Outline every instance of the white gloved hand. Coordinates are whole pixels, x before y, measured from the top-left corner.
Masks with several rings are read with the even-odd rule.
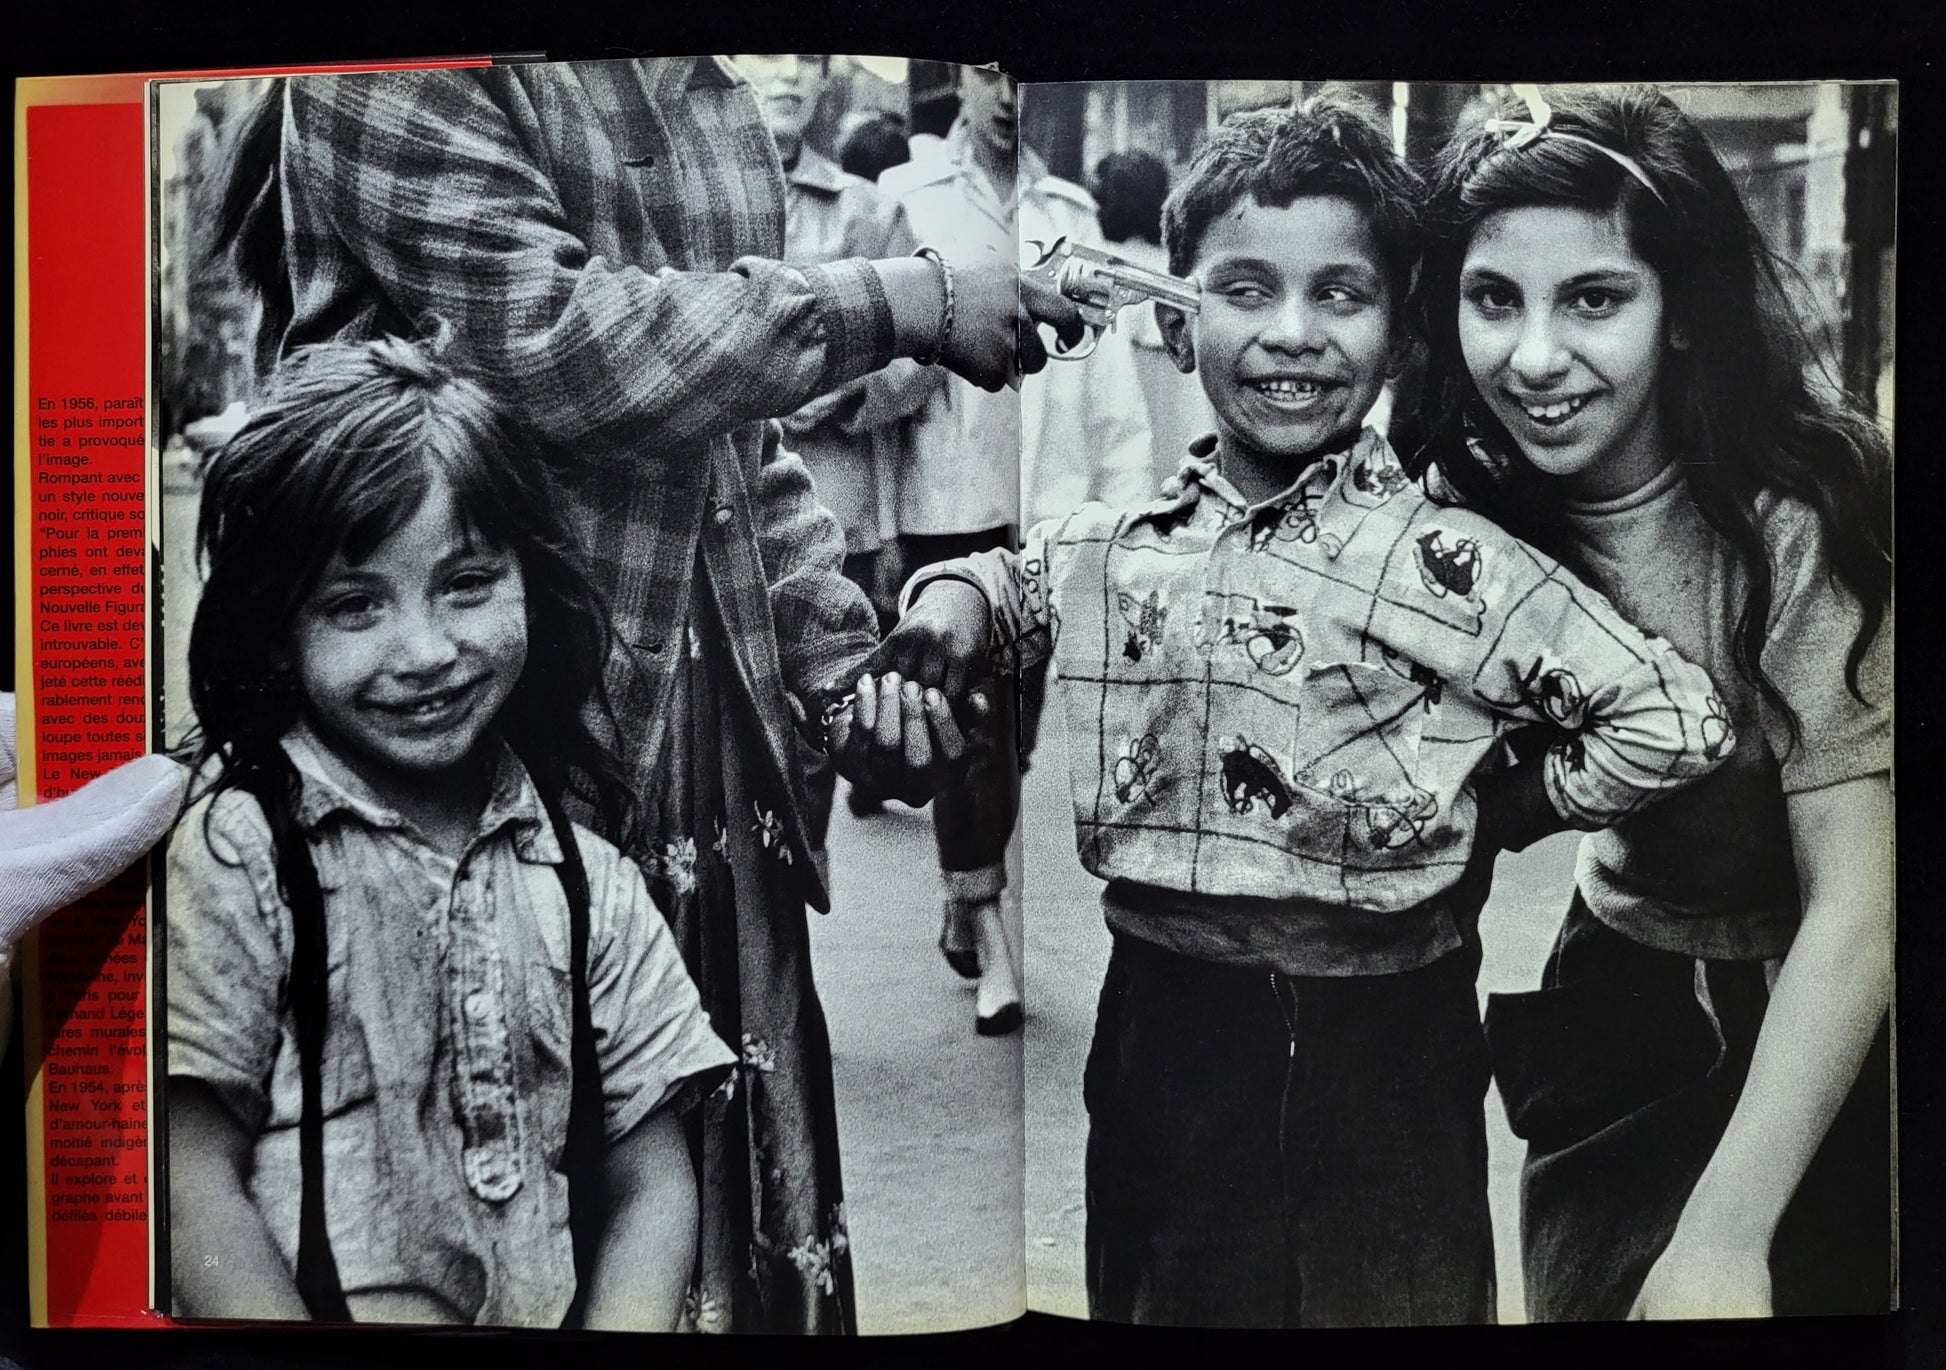
[[[12,1011],[11,962],[19,943],[40,921],[114,878],[155,844],[178,818],[188,782],[188,770],[167,757],[151,754],[120,765],[64,797],[17,811],[16,702],[12,693],[0,693],[0,1053],[4,1053]]]

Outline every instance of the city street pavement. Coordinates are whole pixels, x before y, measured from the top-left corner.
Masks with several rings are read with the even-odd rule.
[[[970,992],[933,949],[938,927],[938,879],[928,816],[896,806],[862,823],[838,804],[830,836],[835,913],[812,921],[817,978],[831,1028],[861,1326],[867,1333],[968,1326],[1004,1319],[1018,1306],[1022,1248],[1021,1191],[1008,1172],[1021,1163],[1017,1108],[1025,1093],[1025,1281],[1035,1309],[1082,1318],[1083,1152],[1087,1126],[1079,1085],[1109,943],[1096,900],[1100,884],[1081,868],[1074,849],[1059,709],[1049,708],[1024,792],[1021,859],[1027,870],[1025,1080],[1021,1076],[1020,1036],[997,1041],[974,1036]],[[1535,985],[1570,889],[1574,836],[1565,833],[1500,862],[1482,930],[1485,951],[1480,994]],[[1497,1098],[1489,1094],[1490,1185],[1498,1251],[1500,1320],[1522,1321],[1517,1241],[1517,1178],[1521,1145],[1509,1133]]]
[[[972,984],[951,971],[937,950],[941,889],[930,814],[889,803],[884,813],[861,822],[846,810],[842,785],[827,841],[832,876],[832,914],[810,916],[813,963],[833,1045],[841,1149],[861,1332],[890,1333],[961,1329],[1010,1321],[1024,1309],[1023,1234],[1022,1034],[987,1039],[975,1035]]]

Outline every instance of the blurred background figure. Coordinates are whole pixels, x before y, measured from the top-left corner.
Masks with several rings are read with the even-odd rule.
[[[1145,404],[1152,437],[1151,483],[1156,486],[1174,474],[1191,441],[1214,428],[1207,401],[1194,376],[1179,372],[1166,354],[1152,302],[1125,310],[1116,326],[1126,330],[1135,373]],[[1161,243],[1161,210],[1170,188],[1169,170],[1160,158],[1144,150],[1109,153],[1094,164],[1093,191],[1099,206],[1100,228],[1110,251],[1141,267],[1167,272],[1167,255]]]
[[[948,382],[918,418],[900,486],[898,517],[900,552],[908,570],[1015,542],[1019,530],[1021,397]],[[945,891],[939,947],[957,973],[981,979],[976,1001],[976,1029],[987,1036],[1010,1032],[1022,1022],[1018,942],[1001,916],[1006,851],[1018,809],[1019,773],[1015,750],[1004,746],[972,769],[964,785],[936,797],[931,808]],[[998,72],[969,69],[950,136],[937,151],[921,151],[923,134],[913,137],[914,159],[882,174],[879,188],[900,200],[919,238],[956,261],[1016,255],[1016,132],[1013,82]],[[1018,714],[1011,691],[999,691],[994,730],[1002,739],[1016,732]],[[944,103],[936,92],[914,93],[914,111],[935,119]]]
[[[1022,526],[1071,509],[1090,497],[1129,504],[1151,494],[1149,429],[1125,330],[1117,330],[1083,362],[1056,362],[1024,382],[1020,395],[989,395],[953,381],[933,397],[915,428],[913,449],[900,486],[899,530],[906,570],[1016,542]],[[1077,184],[1050,175],[1038,155],[1018,149],[1016,89],[999,71],[963,67],[957,116],[939,157],[914,158],[881,174],[880,188],[900,199],[920,239],[956,259],[983,253],[1020,254],[1031,239],[1049,246],[1062,237],[1102,247],[1093,198]],[[1020,929],[1011,917],[1019,900],[1003,900],[1006,849],[1017,817],[1020,763],[1032,752],[1043,680],[1022,680],[1018,698],[1002,690],[998,733],[1018,737],[1018,756],[1005,750],[933,805],[945,891],[940,946],[955,970],[980,974],[975,1027],[988,1035],[1012,1031],[1022,1018],[1019,983]],[[914,125],[944,106],[941,97],[915,85]]]
[[[839,166],[848,174],[876,183],[881,174],[889,167],[906,163],[910,159],[909,144],[904,122],[895,116],[879,112],[864,114],[853,112],[841,124],[839,144]]]
[[[853,121],[884,115],[904,127],[909,120],[908,62],[902,59],[833,55],[825,59],[825,94],[806,129],[805,140],[820,152],[835,158]]]
[[[909,66],[909,158],[915,163],[945,160],[949,156],[945,143],[959,115],[958,69],[954,64],[914,60]]]
[[[896,620],[896,569],[879,565],[893,510],[899,465],[907,443],[907,420],[941,388],[944,371],[899,358],[884,369],[816,399],[782,421],[786,444],[809,465],[818,499],[841,521],[846,540],[845,576],[867,592],[883,627]],[[831,112],[841,97],[826,55],[735,55],[732,61],[751,83],[785,172],[785,262],[813,265],[860,257],[873,260],[910,255],[918,246],[902,208],[865,179],[841,170],[807,135],[814,126],[841,127]],[[806,816],[814,857],[822,866],[836,776],[820,754],[804,749],[810,813]],[[900,138],[895,117],[878,107],[861,112],[866,127]],[[851,790],[852,809],[862,815],[879,807],[875,797]]]

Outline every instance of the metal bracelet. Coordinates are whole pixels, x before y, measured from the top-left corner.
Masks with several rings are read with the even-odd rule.
[[[941,321],[936,341],[928,353],[913,358],[920,364],[929,366],[937,364],[950,342],[955,316],[956,295],[954,277],[951,266],[937,250],[931,247],[922,247],[913,255],[931,261],[938,270],[942,294],[942,310]]]
[[[821,714],[820,723],[821,728],[827,729],[855,704],[855,692],[850,692],[831,700],[824,707]]]

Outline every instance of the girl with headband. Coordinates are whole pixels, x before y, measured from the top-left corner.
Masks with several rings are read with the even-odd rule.
[[[1494,997],[1487,1017],[1499,1083],[1513,1129],[1529,1143],[1522,1179],[1522,1244],[1529,1316],[1537,1320],[1887,1311],[1893,1288],[1888,1013],[1892,981],[1890,505],[1887,439],[1813,364],[1772,255],[1699,127],[1658,89],[1529,92],[1444,149],[1434,188],[1436,234],[1416,293],[1430,350],[1425,447],[1416,468],[1602,589],[1625,615],[1707,669],[1720,687],[1721,717],[1743,740],[1722,768],[1685,792],[1582,841],[1573,898],[1538,991]]]

